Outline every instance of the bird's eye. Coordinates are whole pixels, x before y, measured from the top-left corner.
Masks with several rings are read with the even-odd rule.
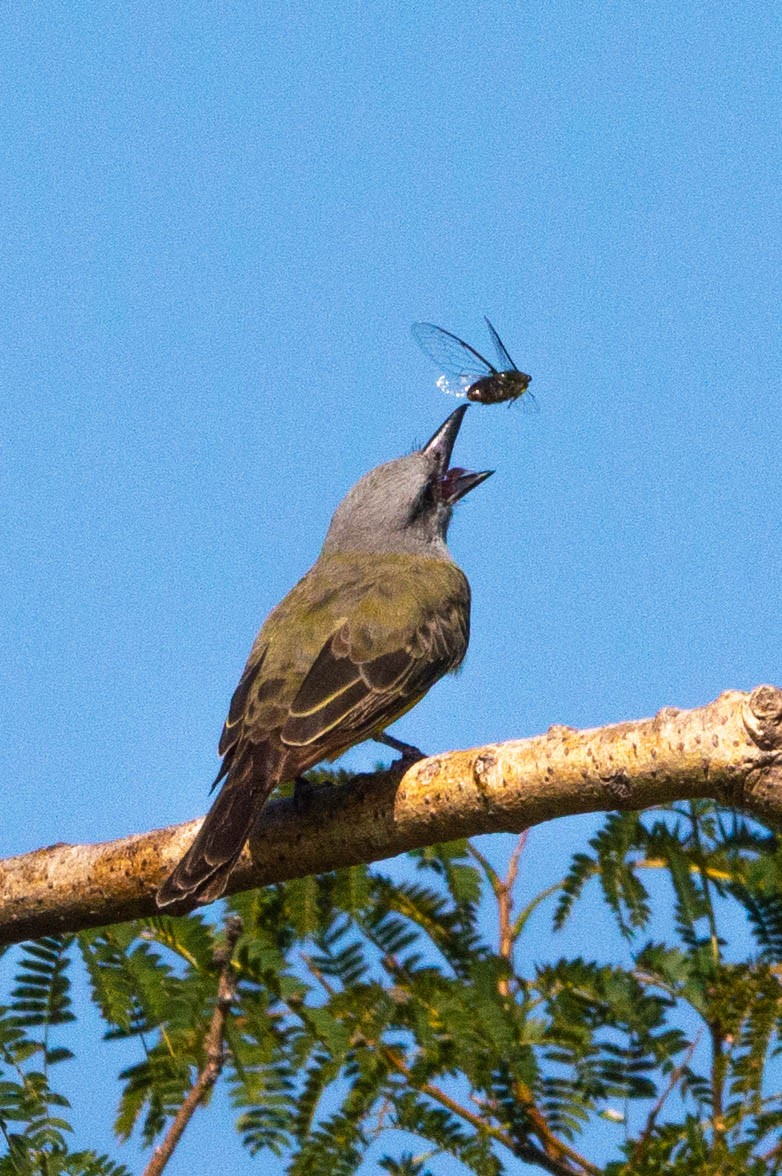
[[[414,501],[410,514],[411,522],[432,508],[436,500],[436,491],[435,484],[438,480],[436,478],[428,479]]]

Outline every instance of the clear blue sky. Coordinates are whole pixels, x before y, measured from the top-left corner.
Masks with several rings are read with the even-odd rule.
[[[459,463],[498,472],[457,511],[451,546],[474,586],[473,639],[462,675],[441,684],[399,725],[398,734],[432,751],[540,732],[553,723],[595,725],[708,701],[722,690],[782,680],[780,397],[780,15],[774,4],[505,3],[415,5],[235,3],[96,5],[12,2],[4,6],[0,79],[0,283],[2,607],[2,855],[56,842],[106,839],[193,817],[205,810],[226,706],[259,622],[315,557],[334,505],[363,471],[425,439],[456,404],[435,388],[436,372],[409,337],[414,319],[434,320],[481,347],[485,312],[533,383],[541,413],[472,407],[457,446]],[[170,1171],[179,1176],[197,1156],[241,1173],[258,1170],[206,1112]],[[536,830],[529,845],[534,889],[586,825]],[[109,1148],[112,1089],[94,1076],[82,1143]],[[377,749],[353,751],[347,765],[369,766]],[[84,1036],[85,1059],[101,1051]]]

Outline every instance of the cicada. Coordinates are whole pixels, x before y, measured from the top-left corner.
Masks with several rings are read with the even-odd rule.
[[[518,369],[491,322],[485,318],[497,354],[499,366],[494,365],[472,346],[454,334],[431,323],[419,322],[413,324],[412,333],[421,348],[443,373],[436,382],[441,391],[482,404],[511,403],[523,397],[523,407],[537,412],[537,403],[532,393],[528,391],[531,376]]]

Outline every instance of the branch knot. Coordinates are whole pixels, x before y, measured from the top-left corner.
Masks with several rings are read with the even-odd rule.
[[[743,708],[742,718],[746,730],[758,747],[767,750],[782,750],[782,690],[771,685],[759,685],[753,690]]]

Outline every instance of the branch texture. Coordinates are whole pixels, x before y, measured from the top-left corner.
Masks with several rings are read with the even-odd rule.
[[[285,798],[269,802],[232,876],[226,893],[387,857],[427,844],[490,832],[515,832],[564,815],[611,809],[639,809],[687,798],[707,797],[782,825],[782,690],[765,684],[748,693],[728,691],[706,706],[688,711],[666,708],[652,718],[583,731],[557,726],[538,737],[438,755],[418,762],[400,776],[400,769],[357,777],[348,785],[310,789],[303,813]],[[153,915],[155,889],[191,843],[201,821],[192,822],[96,845],[55,845],[0,863],[0,944]]]

